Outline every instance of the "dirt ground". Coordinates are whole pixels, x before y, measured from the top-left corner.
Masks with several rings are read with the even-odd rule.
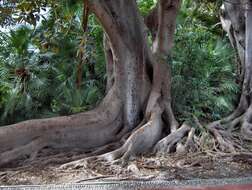
[[[141,157],[129,162],[127,166],[123,167],[120,165],[115,164],[111,165],[103,162],[90,162],[83,167],[72,169],[62,169],[60,166],[64,163],[83,156],[81,155],[74,155],[60,154],[55,157],[55,155],[44,157],[40,157],[33,161],[18,161],[14,164],[0,169],[0,185],[26,185],[51,184],[74,183],[80,183],[89,180],[150,180],[154,179],[173,180],[183,180],[221,178],[229,178],[248,177],[252,176],[252,156],[245,154],[224,154],[220,155],[205,153],[192,153],[185,155],[171,155],[155,157]]]

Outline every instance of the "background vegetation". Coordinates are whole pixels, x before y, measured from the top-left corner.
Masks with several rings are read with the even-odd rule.
[[[8,19],[0,20],[1,26],[10,28],[9,32],[0,32],[0,125],[4,125],[33,118],[39,118],[76,113],[90,109],[98,103],[105,94],[105,85],[106,81],[104,56],[102,44],[103,32],[95,18],[90,14],[88,26],[88,32],[84,34],[81,23],[82,17],[82,3],[77,0],[65,0],[47,4],[46,3],[42,9],[32,2],[24,1],[18,3],[18,10],[31,12],[23,16],[18,15],[19,21],[12,16],[19,13],[8,12],[7,6],[2,6]],[[176,114],[180,120],[188,120],[194,115],[206,121],[219,118],[231,111],[236,103],[239,87],[236,83],[236,68],[234,54],[225,35],[222,31],[219,22],[218,13],[220,2],[216,1],[200,1],[184,0],[178,19],[172,66],[173,82],[172,88],[173,104]],[[152,9],[156,2],[152,0],[138,0],[141,13],[145,15]]]

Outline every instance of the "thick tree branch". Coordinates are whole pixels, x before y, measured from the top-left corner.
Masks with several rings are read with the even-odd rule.
[[[89,6],[90,10],[94,13],[99,20],[102,26],[106,32],[108,36],[109,37],[113,47],[116,48],[117,48],[118,43],[117,42],[122,39],[121,38],[119,35],[119,32],[114,19],[111,14],[111,13],[106,5],[107,4],[104,4],[102,0],[91,0],[93,1],[89,1]],[[113,38],[110,37],[114,36],[113,37]]]
[[[167,56],[169,55],[173,44],[173,39],[176,26],[176,18],[180,5],[181,1],[179,0],[160,0],[158,6],[158,30],[156,38],[154,42],[153,49],[154,53],[158,52]]]

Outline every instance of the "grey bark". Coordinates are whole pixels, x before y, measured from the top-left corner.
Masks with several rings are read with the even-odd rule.
[[[245,1],[239,0],[228,1],[224,2],[226,14],[221,18],[231,23],[231,25],[228,30],[231,42],[233,46],[237,51],[239,55],[240,60],[244,77],[243,78],[242,90],[240,100],[236,110],[232,114],[226,118],[225,118],[220,122],[226,124],[227,122],[231,128],[235,127],[235,125],[241,124],[241,132],[243,135],[243,137],[252,140],[252,96],[251,92],[252,88],[252,0]]]

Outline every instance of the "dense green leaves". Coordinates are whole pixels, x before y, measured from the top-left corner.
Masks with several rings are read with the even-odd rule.
[[[149,11],[155,7],[157,2],[157,0],[139,0],[137,1],[139,8],[139,9],[142,15],[145,16],[149,13]]]
[[[219,119],[232,110],[236,100],[239,89],[238,85],[236,84],[235,63],[234,51],[232,50],[226,37],[217,35],[219,33],[212,30],[220,30],[217,28],[212,28],[210,23],[203,22],[198,16],[194,18],[195,10],[199,15],[202,10],[189,9],[185,3],[181,11],[177,28],[175,43],[173,54],[174,58],[172,67],[173,75],[172,93],[173,97],[173,105],[178,116],[182,120],[187,119],[194,115],[206,120],[213,119]],[[211,14],[206,7],[205,14]]]
[[[74,113],[86,110],[93,106],[103,97],[105,80],[104,75],[105,70],[103,50],[102,49],[102,30],[92,15],[90,19],[89,34],[84,36],[81,26],[81,4],[76,3],[70,4],[70,1],[64,1],[48,11],[47,19],[43,21],[35,27],[23,25],[17,26],[7,34],[2,33],[0,36],[5,43],[1,44],[0,59],[0,76],[1,80],[0,89],[1,97],[0,101],[1,117],[1,124],[6,124],[33,118],[47,117]],[[82,64],[80,87],[78,89],[76,83],[78,72],[78,65]]]

